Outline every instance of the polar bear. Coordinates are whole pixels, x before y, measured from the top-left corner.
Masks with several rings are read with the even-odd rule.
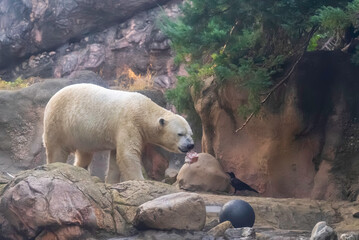
[[[93,153],[97,151],[110,150],[110,161],[105,182],[112,183],[129,180],[143,180],[141,161],[141,155],[145,144],[150,143],[160,146],[171,152],[180,153],[185,153],[193,149],[194,145],[192,137],[192,131],[187,121],[181,116],[173,113],[161,107],[145,96],[139,93],[114,90],[107,89],[93,84],[75,84],[63,88],[52,97],[46,106],[44,114],[44,128],[43,141],[46,148],[47,163],[60,162],[66,162],[70,153],[75,152],[75,166],[87,168],[92,160]]]

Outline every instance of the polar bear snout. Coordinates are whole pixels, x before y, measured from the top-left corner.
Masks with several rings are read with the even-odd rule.
[[[187,147],[188,150],[192,150],[194,148],[194,144],[188,144]]]
[[[184,153],[185,153],[193,149],[194,147],[194,143],[192,139],[193,138],[187,138],[181,146],[179,146],[179,150]]]

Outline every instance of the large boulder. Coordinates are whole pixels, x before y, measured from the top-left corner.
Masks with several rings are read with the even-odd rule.
[[[113,196],[113,201],[118,212],[119,212],[123,215],[127,222],[132,223],[136,215],[136,211],[140,205],[157,198],[166,195],[178,192],[178,190],[173,186],[159,182],[145,180],[147,181],[127,181],[117,184],[111,185],[111,192]]]
[[[197,155],[199,160],[191,164],[187,163],[183,165],[178,174],[176,183],[180,189],[183,189],[191,191],[222,192],[227,192],[230,188],[229,182],[229,177],[223,170],[218,160],[211,155],[207,153],[201,153]]]
[[[204,201],[202,199],[198,194],[181,192],[163,196],[147,202],[139,206],[134,221],[135,226],[140,229],[147,229],[170,230],[174,229],[183,230],[202,230],[206,220],[206,213]]]
[[[34,170],[30,170],[22,172],[3,189],[0,205],[0,221],[1,225],[0,238],[30,239],[40,236],[59,236],[64,235],[70,237],[81,237],[81,235],[95,230],[122,234],[126,233],[126,223],[123,217],[119,213],[114,211],[113,206],[111,193],[107,190],[105,185],[98,180],[91,179],[89,173],[84,169],[61,163],[55,163],[48,165],[40,166]]]

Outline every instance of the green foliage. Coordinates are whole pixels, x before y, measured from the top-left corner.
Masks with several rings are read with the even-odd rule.
[[[324,6],[319,9],[316,13],[316,15],[311,18],[312,22],[320,26],[319,33],[326,35],[334,35],[343,37],[348,30],[353,37],[358,37],[359,33],[359,0],[355,0],[351,1],[347,1],[347,5],[341,8],[339,7],[334,7]],[[356,53],[352,55],[352,62],[359,65],[359,52],[357,47]]]
[[[317,15],[313,16],[312,19],[313,23],[321,24],[322,27],[327,29],[334,32],[331,33],[334,33],[340,30],[344,29],[350,25],[350,20],[346,14],[343,9],[331,7],[327,7],[325,6],[318,10]]]
[[[28,85],[28,84],[21,76],[16,79],[16,80],[12,82],[8,82],[1,79],[0,80],[0,89],[5,90],[12,90],[27,87]]]
[[[189,92],[191,87],[197,94],[200,87],[201,82],[197,81],[193,81],[193,79],[184,77],[178,77],[177,85],[175,89],[168,90],[166,93],[166,97],[171,100],[171,101],[176,107],[179,112],[186,113],[188,120],[191,124],[195,139],[201,137],[201,121],[199,117],[196,113],[192,99]]]
[[[310,40],[309,45],[308,43],[307,51],[313,51],[318,50],[318,41],[324,38],[326,36],[322,34],[314,34]]]
[[[348,2],[347,6],[343,8],[338,7],[324,6],[317,10],[316,14],[311,19],[313,23],[321,25],[321,29],[332,34],[344,31],[351,25],[355,26],[357,29],[359,26],[359,19],[357,16],[359,12],[359,0],[354,0]]]
[[[343,14],[338,11],[331,11],[349,1],[337,0],[258,0],[254,1],[246,0],[192,0],[184,2],[181,8],[183,13],[180,17],[174,20],[165,17],[159,22],[160,28],[170,37],[172,47],[176,53],[176,63],[184,63],[190,76],[181,78],[175,90],[171,90],[168,97],[180,111],[189,112],[191,103],[190,86],[200,86],[202,81],[210,75],[214,75],[219,86],[229,81],[233,81],[248,91],[248,105],[240,110],[241,113],[258,112],[260,108],[260,94],[273,85],[273,79],[282,69],[282,65],[288,57],[300,54],[312,33],[311,30],[314,24],[318,23],[318,19],[311,18],[323,6],[328,6],[326,11],[330,11],[337,16],[334,22],[344,24],[342,20]],[[310,49],[314,49],[319,37],[312,39]],[[324,10],[322,16],[326,15]]]

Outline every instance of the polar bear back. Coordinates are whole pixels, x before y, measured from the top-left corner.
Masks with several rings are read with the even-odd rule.
[[[141,124],[141,119],[134,119],[134,116],[140,116],[145,119],[148,111],[152,111],[167,112],[147,97],[139,93],[114,90],[107,89],[102,87],[91,84],[76,84],[64,88],[54,95],[50,100],[45,109],[44,122],[45,131],[47,131],[44,135],[44,142],[47,143],[45,137],[51,138],[53,143],[56,138],[58,144],[65,145],[72,151],[76,149],[89,150],[103,150],[115,148],[116,140],[116,133],[122,128],[130,127],[131,122],[137,125]]]

